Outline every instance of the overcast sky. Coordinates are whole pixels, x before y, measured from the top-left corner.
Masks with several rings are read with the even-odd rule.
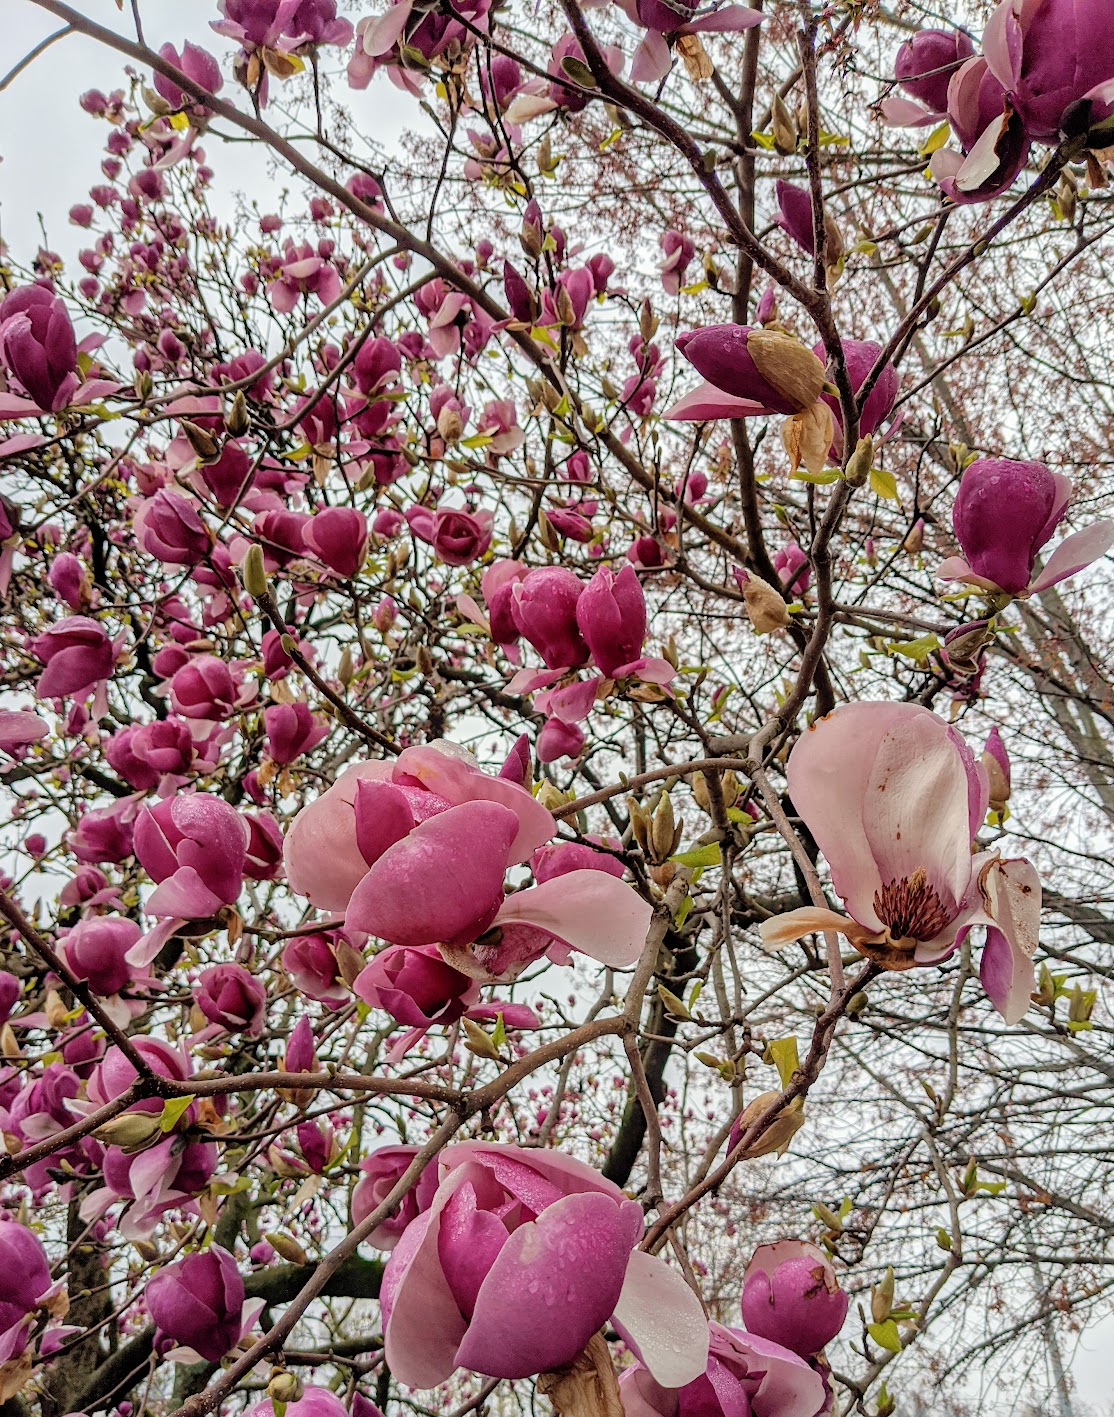
[[[99,166],[108,129],[78,108],[78,96],[89,87],[108,91],[124,82],[123,59],[81,36],[69,36],[50,47],[0,95],[0,233],[17,259],[27,260],[41,244],[40,217],[51,248],[71,257],[89,238],[68,223],[67,212],[101,177]],[[207,22],[217,14],[214,0],[143,0],[142,11],[148,40],[154,45],[188,39],[204,44],[224,60],[232,52],[232,43],[211,32]],[[216,178],[212,192],[220,214],[230,215],[237,190],[255,198],[263,209],[274,204],[274,181],[264,160],[240,144],[231,156],[212,135],[205,142]],[[1063,1355],[1075,1378],[1078,1398],[1105,1415],[1114,1409],[1114,1318],[1081,1338],[1075,1353]],[[421,124],[414,102],[381,77],[364,93],[352,93],[350,105],[357,120],[385,148],[398,141],[404,128]],[[30,0],[0,0],[4,23],[0,54],[0,77],[37,43],[59,28],[58,22]],[[122,28],[126,20],[112,0],[77,0],[82,11],[105,26]],[[226,78],[225,96],[237,96]],[[381,0],[369,0],[368,10],[381,7]]]

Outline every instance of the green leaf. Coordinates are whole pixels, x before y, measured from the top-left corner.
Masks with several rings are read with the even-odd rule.
[[[703,989],[703,980],[697,978],[692,987],[687,1004],[688,1009],[690,1012],[694,1009]]]
[[[927,157],[942,147],[947,142],[950,132],[950,125],[945,121],[932,131],[918,149],[919,156]]]
[[[496,1048],[501,1048],[505,1045],[507,1037],[504,1018],[501,1011],[497,1016],[496,1022],[492,1032],[492,1041]]]
[[[886,651],[892,655],[900,655],[912,660],[917,663],[921,663],[934,651],[940,647],[940,639],[933,633],[929,633],[916,640],[903,642],[897,641],[886,643]]]
[[[953,1252],[953,1246],[952,1237],[949,1231],[942,1226],[937,1229],[935,1236],[936,1242],[939,1248],[948,1253]]]
[[[675,926],[678,930],[683,926],[694,905],[693,899],[691,895],[686,895],[682,901],[675,915]]]
[[[663,984],[658,983],[658,996],[664,1004],[669,1014],[683,1021],[691,1021],[691,1014],[683,1001]]]
[[[194,1095],[186,1095],[165,1101],[159,1121],[161,1130],[165,1133],[171,1132],[176,1126],[181,1118],[195,1100]]]
[[[888,1319],[883,1323],[879,1324],[873,1323],[867,1325],[869,1335],[877,1345],[898,1354],[902,1348],[901,1336],[896,1323],[893,1319]]]
[[[799,1068],[799,1060],[797,1040],[793,1036],[768,1042],[762,1061],[776,1066],[783,1089],[788,1086],[793,1075]]]
[[[804,481],[816,485],[827,485],[839,480],[841,475],[839,469],[826,469],[818,473],[812,473],[802,469],[799,469],[791,474],[792,479]]]
[[[721,864],[722,858],[720,842],[714,842],[703,846],[693,848],[675,855],[670,859],[680,865],[692,867],[709,867]]]
[[[899,501],[896,480],[893,474],[885,469],[871,468],[869,479],[870,486],[877,496],[888,500]]]

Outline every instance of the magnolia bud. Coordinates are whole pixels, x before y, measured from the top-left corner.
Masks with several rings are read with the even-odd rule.
[[[265,1238],[282,1258],[294,1264],[303,1265],[307,1263],[307,1256],[302,1246],[291,1236],[283,1232],[266,1232]]]
[[[106,1122],[95,1130],[94,1135],[96,1139],[106,1145],[121,1147],[126,1152],[141,1150],[163,1133],[159,1116],[148,1113],[125,1113]]]
[[[918,517],[902,542],[902,550],[911,555],[917,555],[923,549],[925,524],[923,518]]]
[[[343,939],[336,941],[335,950],[340,977],[351,987],[357,977],[365,966],[367,960],[349,943]]]
[[[798,127],[794,117],[780,95],[775,93],[771,106],[771,130],[777,151],[784,155],[795,152],[798,142]]]
[[[253,543],[248,549],[241,567],[241,577],[245,590],[257,601],[268,594],[269,586],[264,563],[263,548],[257,543]]]
[[[894,1272],[892,1266],[888,1266],[883,1278],[878,1285],[872,1288],[871,1305],[871,1311],[874,1322],[880,1324],[885,1322],[889,1317],[892,1311],[894,1298]]]
[[[295,1374],[282,1370],[274,1370],[266,1389],[267,1396],[273,1402],[287,1404],[300,1401],[304,1393],[304,1385],[301,1379]]]
[[[627,798],[628,810],[633,834],[638,845],[647,857],[651,856],[652,852],[650,841],[650,820],[648,815],[640,804],[633,798]]]
[[[865,485],[873,462],[873,439],[869,435],[859,439],[854,450],[847,462],[844,476],[849,486],[858,487]]]
[[[438,432],[447,443],[456,443],[460,438],[463,432],[463,422],[460,412],[449,405],[445,405],[439,412],[436,420]]]
[[[221,444],[208,430],[187,419],[181,419],[178,423],[198,458],[204,462],[214,461],[220,457]]]
[[[741,1154],[743,1159],[753,1159],[775,1153],[782,1154],[787,1149],[792,1138],[804,1123],[804,1110],[800,1098],[794,1098],[787,1107],[782,1110],[760,1136],[747,1146]],[[780,1097],[779,1093],[771,1091],[760,1094],[746,1107],[733,1128],[733,1133],[741,1137]]]
[[[652,819],[650,833],[651,855],[656,864],[662,864],[676,851],[680,841],[683,828],[683,822],[676,823],[670,797],[667,792],[662,795]]]
[[[236,438],[248,433],[250,426],[250,419],[247,401],[243,390],[237,390],[228,411],[225,416],[225,426],[229,434]]]
[[[790,616],[784,599],[770,584],[758,577],[742,571],[744,607],[756,633],[762,635],[790,624]]]

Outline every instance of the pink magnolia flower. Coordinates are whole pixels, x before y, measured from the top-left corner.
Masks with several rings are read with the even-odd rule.
[[[811,194],[809,190],[779,179],[776,183],[776,193],[778,204],[778,225],[799,246],[810,255],[814,253],[815,247]],[[838,227],[828,211],[824,211],[824,236],[821,250],[828,266],[835,266],[843,252],[842,239]]]
[[[58,945],[59,953],[77,978],[87,981],[96,994],[106,997],[117,995],[142,975],[146,982],[147,970],[137,970],[126,957],[139,939],[141,932],[138,924],[126,917],[94,916],[81,921],[61,938]]]
[[[193,501],[173,490],[164,487],[142,502],[133,519],[133,524],[138,541],[148,554],[169,565],[193,565],[204,559],[213,548],[213,540]]]
[[[971,855],[974,838],[987,813],[988,789],[985,773],[961,735],[931,711],[915,704],[857,703],[842,706],[811,726],[795,744],[786,770],[790,797],[828,862],[833,884],[851,919],[825,908],[805,907],[765,921],[759,928],[765,947],[774,949],[816,930],[840,930],[858,951],[890,970],[933,964],[947,958],[975,925],[988,927],[981,962],[982,984],[995,1007],[1012,1024],[1025,1014],[1035,982],[1032,958],[1037,945],[1041,896],[1039,876],[1027,859],[1002,860],[994,851]]]
[[[484,570],[481,579],[481,589],[486,608],[490,631],[495,643],[505,648],[512,647],[517,643],[521,633],[515,618],[515,587],[530,574],[529,568],[516,561],[496,560]]]
[[[616,573],[606,566],[597,570],[578,601],[576,608],[577,623],[596,664],[604,675],[613,678],[623,678],[637,673],[647,626],[645,597],[633,565],[627,563]]]
[[[287,314],[294,310],[300,297],[316,296],[326,307],[337,300],[342,292],[341,279],[334,265],[307,243],[286,242],[285,258],[269,288],[272,305],[277,312]]]
[[[431,543],[436,556],[447,565],[465,565],[482,557],[491,544],[494,520],[493,512],[483,509],[474,511],[464,508],[439,508],[434,514]]]
[[[1037,462],[1018,462],[1005,459],[981,459],[970,464],[963,473],[952,511],[953,528],[964,555],[947,559],[936,573],[941,580],[961,580],[988,591],[1021,596],[1035,594],[1073,575],[1106,553],[1114,543],[1114,522],[1101,520],[1065,538],[1051,555],[1042,570],[1034,579],[1035,559],[1065,515],[1073,491],[1070,479]]]
[[[69,845],[78,861],[85,863],[120,863],[132,854],[135,821],[141,807],[141,797],[137,795],[119,799],[104,807],[91,809],[80,816],[76,829],[70,834]]]
[[[297,935],[287,941],[282,953],[282,967],[291,978],[294,986],[311,999],[332,1009],[337,1009],[351,998],[351,991],[340,976],[340,967],[337,963],[334,941],[338,938],[335,931],[320,931],[310,935]]]
[[[352,1192],[351,1215],[353,1226],[361,1224],[385,1199],[409,1166],[419,1150],[418,1146],[398,1144],[379,1147],[360,1162],[359,1170],[363,1173]],[[414,1187],[405,1195],[397,1210],[366,1237],[366,1243],[383,1251],[392,1251],[409,1225],[422,1212],[428,1209],[437,1188],[437,1167],[431,1164],[422,1173]]]
[[[249,832],[242,816],[222,798],[201,792],[172,798],[141,810],[135,829],[135,852],[146,873],[158,884],[144,907],[150,915],[196,919],[213,916],[222,906],[234,903],[240,891]]]
[[[6,1276],[3,1289],[0,1293],[0,1363],[6,1363],[22,1354],[30,1336],[32,1316],[42,1303],[54,1292],[46,1252],[40,1240],[28,1228],[0,1213],[0,1271]]]
[[[0,303],[0,357],[39,412],[56,412],[68,405],[81,384],[76,337],[65,303],[44,286],[33,285],[12,290]]]
[[[962,155],[947,147],[936,150],[930,160],[930,170],[947,196],[958,203],[983,202],[1009,189],[1027,159],[1032,139],[1019,114],[1007,100],[1003,88],[983,56],[969,58],[952,77],[948,93],[948,119],[962,150]]]
[[[148,1283],[145,1295],[147,1309],[159,1332],[206,1361],[217,1364],[237,1344],[251,1320],[245,1325],[245,1289],[234,1256],[215,1243],[207,1249],[158,1270]],[[262,1305],[254,1303],[252,1319]]]
[[[670,407],[663,416],[672,420],[697,421],[778,413],[793,415],[811,407],[821,396],[826,378],[822,362],[800,342],[781,332],[743,325],[721,324],[686,332],[676,337],[675,348],[703,376],[705,383]]]
[[[504,874],[555,834],[554,818],[515,780],[483,774],[467,755],[449,744],[406,749],[393,763],[373,762],[350,767],[328,791],[298,814],[286,838],[285,861],[290,887],[321,908],[346,912],[346,926],[403,946],[439,945],[446,960],[463,973],[486,982],[507,982],[544,954],[562,963],[573,948],[609,965],[631,964],[640,954],[652,910],[629,887],[598,871],[577,871],[504,899]]]
[[[695,245],[691,238],[674,229],[669,229],[662,235],[660,243],[664,258],[660,269],[663,288],[670,295],[678,295],[685,278],[686,269],[695,256]]]
[[[829,1394],[823,1376],[798,1355],[771,1341],[713,1322],[709,1323],[709,1349],[706,1371],[676,1391],[670,1390],[640,1361],[625,1370],[620,1379],[620,1394],[625,1417],[745,1417],[821,1417],[829,1408]]]
[[[83,699],[102,685],[111,674],[119,649],[99,623],[85,616],[75,615],[61,620],[31,641],[30,649],[46,666],[36,685],[36,695],[41,698],[70,697]]]
[[[577,722],[567,720],[552,714],[546,720],[537,738],[536,751],[539,762],[545,764],[556,762],[563,758],[575,759],[579,756],[587,740],[587,735]]]
[[[809,588],[811,576],[811,565],[807,556],[795,539],[791,540],[778,550],[773,559],[773,566],[778,573],[781,584],[785,591],[792,596],[805,595]]]
[[[210,1022],[231,1033],[242,1032],[256,1038],[262,1030],[266,1004],[266,992],[261,982],[238,964],[220,964],[202,971],[194,988],[194,998],[200,1010]]]
[[[367,550],[367,523],[364,514],[357,509],[346,507],[327,507],[318,512],[304,526],[305,547],[344,580],[354,578],[362,566]]]
[[[178,69],[200,87],[216,95],[224,85],[218,61],[209,51],[186,40],[180,52],[170,43],[163,44],[159,50],[160,57]],[[152,81],[155,91],[174,109],[186,110],[193,120],[204,120],[210,116],[211,110],[186,93],[177,85],[160,73],[154,72]]]
[[[190,659],[173,673],[170,686],[170,701],[176,713],[187,719],[194,720],[218,721],[228,717],[241,706],[243,684],[238,684],[229,665],[215,655],[198,655]]]
[[[892,363],[887,362],[860,408],[859,419],[859,436],[870,436],[876,434],[892,410],[899,391],[900,376]],[[841,344],[851,388],[857,395],[882,351],[882,346],[872,341],[842,340]],[[837,451],[842,448],[842,411],[838,396],[826,392],[821,399],[832,411],[836,431],[835,446]],[[818,359],[823,361],[827,358],[823,343],[819,342],[812,348]],[[830,369],[825,372],[830,376]]]
[[[510,583],[510,614],[517,630],[540,654],[548,669],[560,669],[576,667],[585,663],[589,656],[589,651],[577,623],[577,603],[586,586],[573,572],[563,567],[544,567],[529,571],[521,580]]]
[[[983,35],[983,52],[990,70],[1004,90],[1009,105],[1016,110],[1026,130],[1039,141],[1056,142],[1064,123],[1075,121],[1080,132],[1109,115],[1114,105],[1114,35],[1111,30],[1109,7],[1101,0],[1002,0],[988,22]],[[1084,111],[1073,118],[1073,108],[1080,104]]]
[[[738,4],[702,6],[692,0],[616,0],[632,21],[646,29],[647,33],[635,52],[632,62],[631,78],[634,83],[657,83],[668,75],[671,62],[669,41],[681,35],[740,32],[759,24],[764,17],[760,12]]]
[[[328,735],[329,726],[315,717],[307,704],[299,702],[269,706],[263,713],[269,755],[276,764],[287,765],[311,750]]]
[[[885,122],[895,126],[923,126],[939,123],[948,112],[948,92],[951,79],[957,69],[975,54],[975,47],[969,36],[962,30],[923,29],[901,45],[895,58],[894,73],[898,85],[909,98],[891,97],[884,100],[881,109]]]
[[[816,1356],[840,1332],[848,1311],[848,1296],[839,1286],[830,1258],[819,1247],[804,1241],[790,1239],[757,1247],[744,1274],[741,1302],[743,1322],[750,1333],[774,1342],[806,1359]]]
[[[707,1326],[701,1305],[680,1274],[636,1248],[644,1227],[641,1208],[586,1164],[556,1151],[526,1150],[513,1145],[467,1142],[446,1147],[437,1158],[438,1187],[429,1203],[407,1229],[386,1263],[380,1297],[387,1364],[401,1382],[420,1389],[435,1386],[461,1367],[495,1377],[520,1378],[570,1364],[610,1317],[660,1383],[679,1387],[703,1371],[707,1356]]]
[[[385,13],[372,15],[357,23],[355,49],[348,66],[348,79],[352,88],[365,89],[378,68],[385,67],[396,85],[417,94],[420,90],[419,70],[408,69],[403,48],[415,50],[428,62],[436,59],[455,41],[465,51],[475,42],[472,33],[457,20],[425,8],[413,0],[392,0]],[[481,31],[486,31],[491,0],[463,0],[455,9]]]
[[[410,1030],[392,1047],[391,1060],[399,1059],[435,1025],[452,1023],[463,1016],[478,1020],[492,1020],[502,1015],[505,1026],[517,1029],[539,1027],[539,1020],[531,1008],[514,1004],[481,1004],[479,983],[446,963],[436,944],[417,947],[393,946],[379,952],[354,980],[353,991],[372,1007],[381,1009]]]

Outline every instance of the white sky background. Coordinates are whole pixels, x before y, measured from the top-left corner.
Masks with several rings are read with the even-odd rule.
[[[89,243],[89,234],[68,224],[69,206],[86,199],[89,187],[102,179],[99,166],[107,133],[106,125],[83,114],[77,96],[90,87],[107,92],[124,83],[123,60],[81,36],[68,36],[39,56],[0,96],[0,233],[15,258],[25,263],[42,242],[40,215],[49,247],[68,258]],[[216,178],[209,193],[219,217],[232,218],[238,192],[255,199],[264,212],[277,205],[276,185],[264,156],[239,143],[231,155],[212,134],[203,141]],[[1080,1339],[1075,1353],[1063,1355],[1074,1380],[1078,1417],[1087,1406],[1103,1416],[1114,1411],[1114,1316]],[[203,44],[224,60],[234,47],[207,27],[217,8],[207,0],[142,0],[142,14],[148,41],[155,47],[169,40],[179,46],[185,38]],[[398,144],[405,127],[422,125],[418,105],[381,77],[366,92],[350,94],[350,109],[363,130],[385,148]],[[30,0],[1,0],[0,77],[28,51],[60,25]],[[124,31],[131,15],[118,11],[114,0],[83,0],[82,11],[104,25]],[[238,95],[226,71],[225,96],[235,101]]]

